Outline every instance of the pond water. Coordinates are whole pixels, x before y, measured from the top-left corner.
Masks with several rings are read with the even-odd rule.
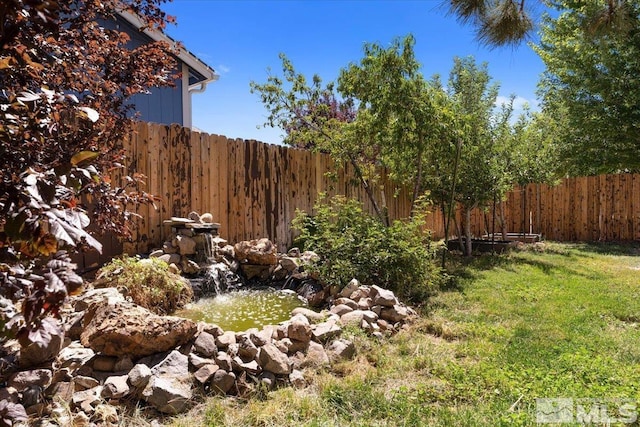
[[[196,302],[188,305],[185,309],[178,311],[174,315],[198,321],[216,324],[226,331],[240,332],[254,327],[260,329],[267,325],[274,325],[290,319],[292,310],[297,307],[306,306],[306,302],[293,292],[270,289],[259,289],[257,290],[242,290],[224,293],[219,295],[202,298]]]

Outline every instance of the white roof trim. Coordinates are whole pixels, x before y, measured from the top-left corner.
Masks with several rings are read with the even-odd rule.
[[[186,49],[187,48],[181,47],[177,56],[179,59],[195,71],[205,77],[204,81],[198,83],[197,85],[203,84],[205,85],[209,82],[218,80],[219,76],[215,71],[215,70],[206,64]],[[158,30],[152,30],[148,28],[143,28],[144,24],[139,17],[125,10],[117,11],[120,16],[155,41],[163,41],[169,44],[173,47],[177,46],[177,42],[163,32]]]

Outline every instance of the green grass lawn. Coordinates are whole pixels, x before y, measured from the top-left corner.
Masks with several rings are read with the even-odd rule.
[[[461,262],[455,267],[456,282],[452,289],[440,291],[423,309],[424,316],[408,328],[382,344],[356,331],[347,331],[357,342],[359,354],[356,360],[333,367],[331,371],[308,373],[311,386],[300,391],[286,387],[267,393],[259,393],[250,400],[211,398],[187,415],[174,420],[172,425],[343,426],[459,426],[536,425],[536,398],[616,398],[640,400],[640,250],[638,246],[546,244],[544,251],[516,251],[501,257],[484,256]]]

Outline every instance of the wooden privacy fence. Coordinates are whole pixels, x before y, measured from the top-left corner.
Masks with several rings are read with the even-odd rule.
[[[626,241],[640,239],[640,174],[616,174],[562,179],[558,185],[530,184],[523,188],[517,187],[507,195],[504,207],[507,230],[511,232],[530,232],[541,234],[548,240],[567,241]],[[485,211],[475,210],[472,215],[472,229],[477,236],[492,231],[492,209]],[[496,231],[500,232],[500,228],[496,223]]]
[[[171,231],[162,221],[174,216],[187,216],[190,211],[211,212],[215,222],[221,223],[220,234],[231,243],[268,236],[282,251],[291,245],[294,236],[290,226],[297,208],[310,213],[321,191],[331,195],[340,194],[359,199],[369,211],[374,211],[350,164],[340,167],[327,155],[286,147],[196,132],[177,126],[138,123],[125,145],[130,157],[129,172],[137,171],[147,176],[147,191],[162,198],[155,209],[143,205],[137,212],[141,217],[134,243],[124,244],[124,251],[130,254],[147,252],[161,245]],[[640,175],[623,174],[564,179],[556,186],[533,184],[511,191],[503,205],[507,231],[540,233],[547,239],[565,241],[627,240],[640,239]],[[391,219],[405,218],[409,216],[410,202],[408,192],[393,185],[384,175],[374,191],[378,204],[387,208]],[[472,213],[472,231],[478,237],[492,231],[492,210],[477,210]],[[441,212],[435,209],[426,222],[436,238],[442,238],[444,233]],[[122,253],[123,247],[108,237],[105,251],[100,261]],[[96,261],[95,257],[82,263],[86,265]],[[463,216],[457,212],[459,225]]]
[[[130,172],[136,171],[147,176],[145,191],[162,197],[157,210],[145,205],[136,211],[141,217],[134,243],[123,245],[126,253],[143,253],[160,246],[171,230],[162,221],[174,216],[186,216],[192,211],[213,213],[214,221],[221,224],[220,235],[230,242],[266,237],[277,243],[281,251],[292,244],[293,235],[290,225],[297,209],[310,212],[321,191],[330,195],[341,194],[361,200],[369,212],[374,210],[351,166],[339,167],[328,155],[280,146],[261,143],[254,140],[229,139],[223,136],[195,132],[177,125],[168,126],[138,122],[132,135],[125,145],[130,157]],[[384,176],[382,182],[374,190],[378,204],[386,206],[391,219],[406,217],[409,213],[410,202],[404,190],[400,189],[397,197],[392,197],[398,189]],[[329,177],[327,172],[334,174],[335,179]]]

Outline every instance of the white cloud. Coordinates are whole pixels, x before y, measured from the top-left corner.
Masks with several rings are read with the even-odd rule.
[[[230,67],[221,64],[215,67],[216,71],[222,74],[226,74],[230,72],[231,71]]]
[[[531,110],[538,110],[538,104],[536,100],[531,100],[518,96],[516,96],[513,103],[514,111],[518,112],[523,110],[525,105],[528,104]],[[509,102],[510,98],[505,96],[497,96],[495,104],[498,107],[505,105]]]

